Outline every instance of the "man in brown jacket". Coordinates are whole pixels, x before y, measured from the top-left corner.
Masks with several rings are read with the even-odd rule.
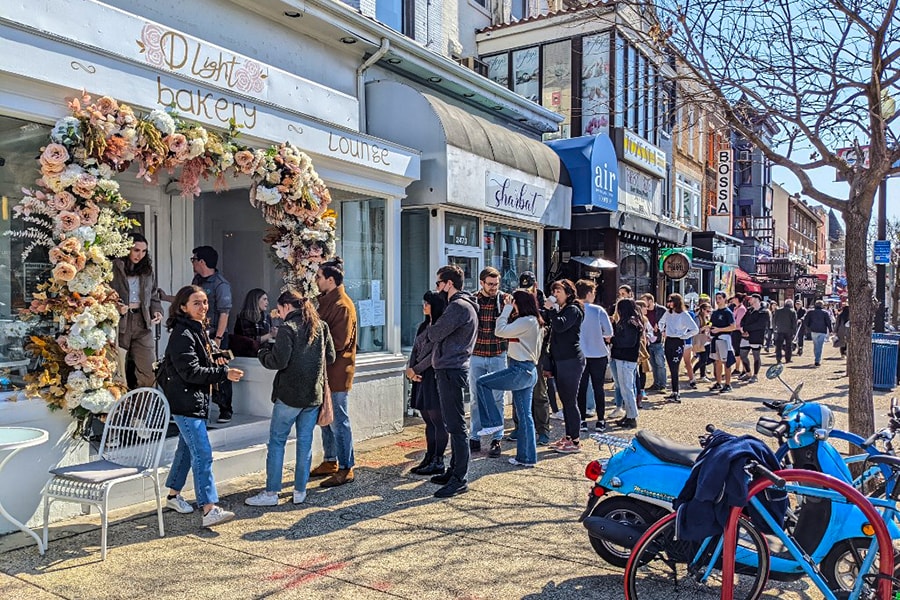
[[[311,477],[331,476],[321,483],[321,487],[335,487],[354,481],[354,452],[348,405],[348,394],[351,388],[354,374],[358,332],[356,311],[353,302],[347,294],[343,285],[343,261],[337,257],[330,261],[322,263],[316,275],[316,283],[320,293],[318,311],[320,316],[328,325],[333,339],[336,355],[335,361],[327,367],[328,382],[330,387],[334,412],[334,419],[331,425],[321,428],[324,457],[323,462],[309,473]]]

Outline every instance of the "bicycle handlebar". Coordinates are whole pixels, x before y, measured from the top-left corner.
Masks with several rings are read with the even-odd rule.
[[[753,461],[748,464],[748,470],[753,473],[759,475],[772,482],[775,487],[782,488],[786,485],[786,481],[781,477],[777,475],[762,465],[757,462]]]

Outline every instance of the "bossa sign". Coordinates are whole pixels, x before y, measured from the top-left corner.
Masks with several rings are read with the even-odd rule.
[[[686,255],[681,253],[672,253],[665,257],[663,264],[663,272],[666,277],[675,280],[680,280],[687,276],[691,266],[690,261]]]

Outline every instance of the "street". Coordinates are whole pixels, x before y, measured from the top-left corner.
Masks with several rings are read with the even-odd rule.
[[[223,505],[237,513],[237,520],[212,530],[199,529],[199,516],[165,512],[166,538],[157,537],[153,503],[113,514],[109,537],[109,558],[100,563],[98,516],[70,521],[51,526],[51,545],[43,558],[21,533],[0,538],[0,597],[18,600],[129,598],[255,599],[308,598],[561,599],[623,599],[621,570],[606,566],[592,550],[578,519],[590,487],[583,475],[585,463],[606,453],[588,440],[581,454],[561,455],[539,447],[539,462],[535,469],[517,469],[506,460],[514,454],[514,442],[505,442],[502,458],[488,458],[484,452],[472,456],[469,493],[445,501],[431,497],[437,486],[407,472],[419,460],[424,446],[420,419],[410,419],[403,433],[359,443],[357,480],[353,484],[326,490],[312,482],[306,504],[295,507],[289,501],[290,473],[278,508],[264,509],[243,506],[243,500],[265,483],[262,473],[220,484]],[[757,417],[769,413],[760,400],[788,397],[780,382],[762,379],[756,384],[736,384],[733,394],[709,395],[706,384],[683,394],[683,404],[666,404],[662,394],[652,394],[639,415],[638,426],[692,444],[708,422],[738,434],[753,432]],[[834,411],[839,429],[845,427],[847,382],[836,350],[828,347],[821,368],[812,367],[811,348],[786,368],[783,379],[792,384],[804,382],[803,399],[826,402]],[[783,589],[770,582],[766,598],[820,598],[802,582]],[[876,393],[876,422],[883,423],[891,393]],[[765,367],[774,363],[774,354],[763,354]],[[562,422],[553,421],[558,438]]]

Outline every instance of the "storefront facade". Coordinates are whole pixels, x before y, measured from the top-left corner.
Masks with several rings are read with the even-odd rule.
[[[345,284],[360,317],[359,350],[351,414],[358,440],[401,429],[404,406],[400,325],[400,252],[401,200],[409,183],[419,178],[420,153],[358,131],[361,107],[354,93],[357,65],[325,45],[280,28],[253,12],[211,3],[205,8],[240,26],[242,35],[253,39],[260,56],[277,55],[288,41],[308,46],[304,60],[316,65],[331,65],[323,84],[292,73],[303,72],[284,58],[278,66],[260,63],[233,49],[190,35],[190,16],[166,15],[165,24],[88,0],[77,3],[78,20],[98,24],[96,28],[72,28],[72,15],[47,1],[7,6],[0,21],[0,35],[5,51],[0,58],[0,185],[3,199],[0,233],[20,231],[25,225],[11,213],[24,187],[31,187],[39,175],[37,157],[55,121],[67,115],[67,101],[86,92],[94,97],[110,96],[142,113],[171,106],[183,117],[209,128],[227,129],[230,120],[240,127],[242,143],[261,148],[287,140],[306,152],[332,193],[334,210],[338,213],[337,252],[346,262]],[[160,287],[170,294],[192,280],[191,249],[208,244],[219,250],[219,269],[233,286],[232,324],[248,290],[261,287],[274,300],[283,284],[268,256],[269,248],[263,241],[267,223],[249,203],[249,179],[231,179],[227,193],[215,194],[209,181],[197,199],[184,199],[176,182],[163,172],[152,184],[135,179],[136,169],[121,173],[117,179],[141,230],[150,242],[150,251]],[[26,306],[48,266],[46,250],[22,257],[26,242],[0,234],[0,355],[0,369],[10,373],[12,385],[21,385],[20,370],[6,371],[21,356],[21,343],[5,333],[16,330],[17,310]],[[64,411],[50,415],[41,399],[7,403],[13,393],[0,392],[0,424],[28,424],[52,431],[44,466],[86,459],[87,447],[71,440],[72,420]],[[235,413],[251,420],[269,418],[272,372],[264,371],[255,359],[237,358],[233,363],[247,373],[234,392]],[[46,478],[46,468],[9,476],[30,478],[39,490]],[[157,344],[158,356],[164,351],[168,336],[162,328]],[[25,505],[11,508],[25,521],[32,516]],[[264,435],[249,444],[264,443]],[[217,29],[213,35],[230,37]]]

